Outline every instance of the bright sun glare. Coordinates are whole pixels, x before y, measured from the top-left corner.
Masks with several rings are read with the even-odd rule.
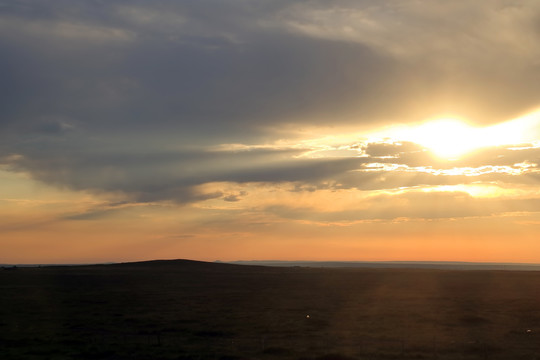
[[[474,127],[461,120],[453,118],[442,118],[429,121],[417,126],[395,128],[385,134],[391,138],[400,141],[412,141],[428,149],[439,157],[447,159],[456,159],[474,150],[485,147],[536,142],[538,133],[540,117],[540,111],[536,111],[520,118],[487,127]]]
[[[438,156],[445,158],[453,158],[458,157],[463,154],[470,151],[478,146],[478,138],[477,129],[469,126],[463,122],[453,119],[438,119],[440,120],[431,121],[413,129],[410,136],[412,141],[421,145],[431,150]]]

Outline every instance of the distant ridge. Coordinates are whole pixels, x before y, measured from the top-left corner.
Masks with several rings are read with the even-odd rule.
[[[195,260],[185,259],[170,259],[166,260],[162,259],[157,259],[155,260],[147,260],[143,261],[125,262],[117,263],[114,265],[146,265],[150,266],[163,265],[200,265],[211,264],[208,262]]]
[[[336,268],[350,267],[367,268],[407,268],[430,269],[474,270],[519,270],[523,271],[540,270],[540,264],[520,263],[502,263],[480,262],[463,262],[441,261],[291,261],[269,260],[252,260],[250,261],[240,260],[227,263],[242,265],[256,265],[282,267],[292,267],[296,266],[303,267]]]
[[[125,268],[135,267],[140,268],[159,268],[182,269],[199,269],[203,270],[205,269],[214,270],[226,268],[242,268],[239,264],[226,263],[222,262],[211,262],[194,260],[184,259],[170,259],[168,260],[153,260],[130,262],[125,262],[108,265],[109,266]]]
[[[49,264],[0,264],[0,267],[22,267],[20,268],[29,267],[89,267],[87,266],[96,267],[105,267],[109,266],[118,267],[128,267],[132,266],[143,267],[153,267],[174,266],[191,267],[212,266],[217,263],[185,259],[179,259],[163,260],[159,259],[157,260],[151,260],[127,262],[118,262],[96,263],[89,263]],[[221,263],[224,265],[229,266],[236,266],[233,264],[229,264]]]
[[[217,271],[233,268],[240,271],[245,271],[249,267],[294,267],[317,268],[386,268],[419,269],[464,270],[501,270],[524,271],[540,271],[540,264],[524,263],[467,262],[447,261],[292,261],[270,260],[260,260],[216,261],[212,262],[186,259],[171,259],[169,260],[152,260],[114,263],[76,264],[0,264],[0,269],[35,267],[118,267],[127,269],[132,268],[159,268],[192,270]]]

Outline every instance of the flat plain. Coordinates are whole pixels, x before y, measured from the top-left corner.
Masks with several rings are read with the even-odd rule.
[[[415,269],[265,267],[174,260],[109,265],[21,268],[14,270],[0,270],[0,359],[265,359],[370,360],[383,359],[540,359],[540,271],[475,271]]]

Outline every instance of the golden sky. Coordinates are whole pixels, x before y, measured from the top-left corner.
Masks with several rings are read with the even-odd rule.
[[[97,2],[74,0],[35,4],[20,0],[0,2],[0,92],[0,263],[77,263],[185,258],[201,260],[402,260],[516,262],[540,262],[540,98],[540,3],[536,1],[344,1],[275,1],[235,0],[220,2],[162,0],[150,3],[134,1]]]

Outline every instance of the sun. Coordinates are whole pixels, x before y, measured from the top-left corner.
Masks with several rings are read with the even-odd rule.
[[[404,128],[399,128],[392,132],[392,138],[414,142],[424,147],[440,158],[451,160],[458,159],[477,149],[495,146],[514,145],[537,142],[540,135],[540,110],[506,122],[484,127],[471,126],[466,122],[457,118],[441,118],[429,121],[416,126]]]
[[[363,135],[370,142],[384,142],[388,143],[411,142],[419,145],[441,159],[454,160],[464,158],[472,152],[484,148],[504,146],[532,147],[540,148],[540,108],[519,117],[503,122],[487,126],[475,126],[459,117],[438,117],[421,123],[411,124],[394,124]]]
[[[436,155],[442,158],[451,159],[457,158],[479,147],[483,146],[483,141],[480,133],[480,129],[470,126],[460,120],[449,118],[444,118],[431,121],[423,124],[411,130],[409,136],[410,140],[427,148]]]

